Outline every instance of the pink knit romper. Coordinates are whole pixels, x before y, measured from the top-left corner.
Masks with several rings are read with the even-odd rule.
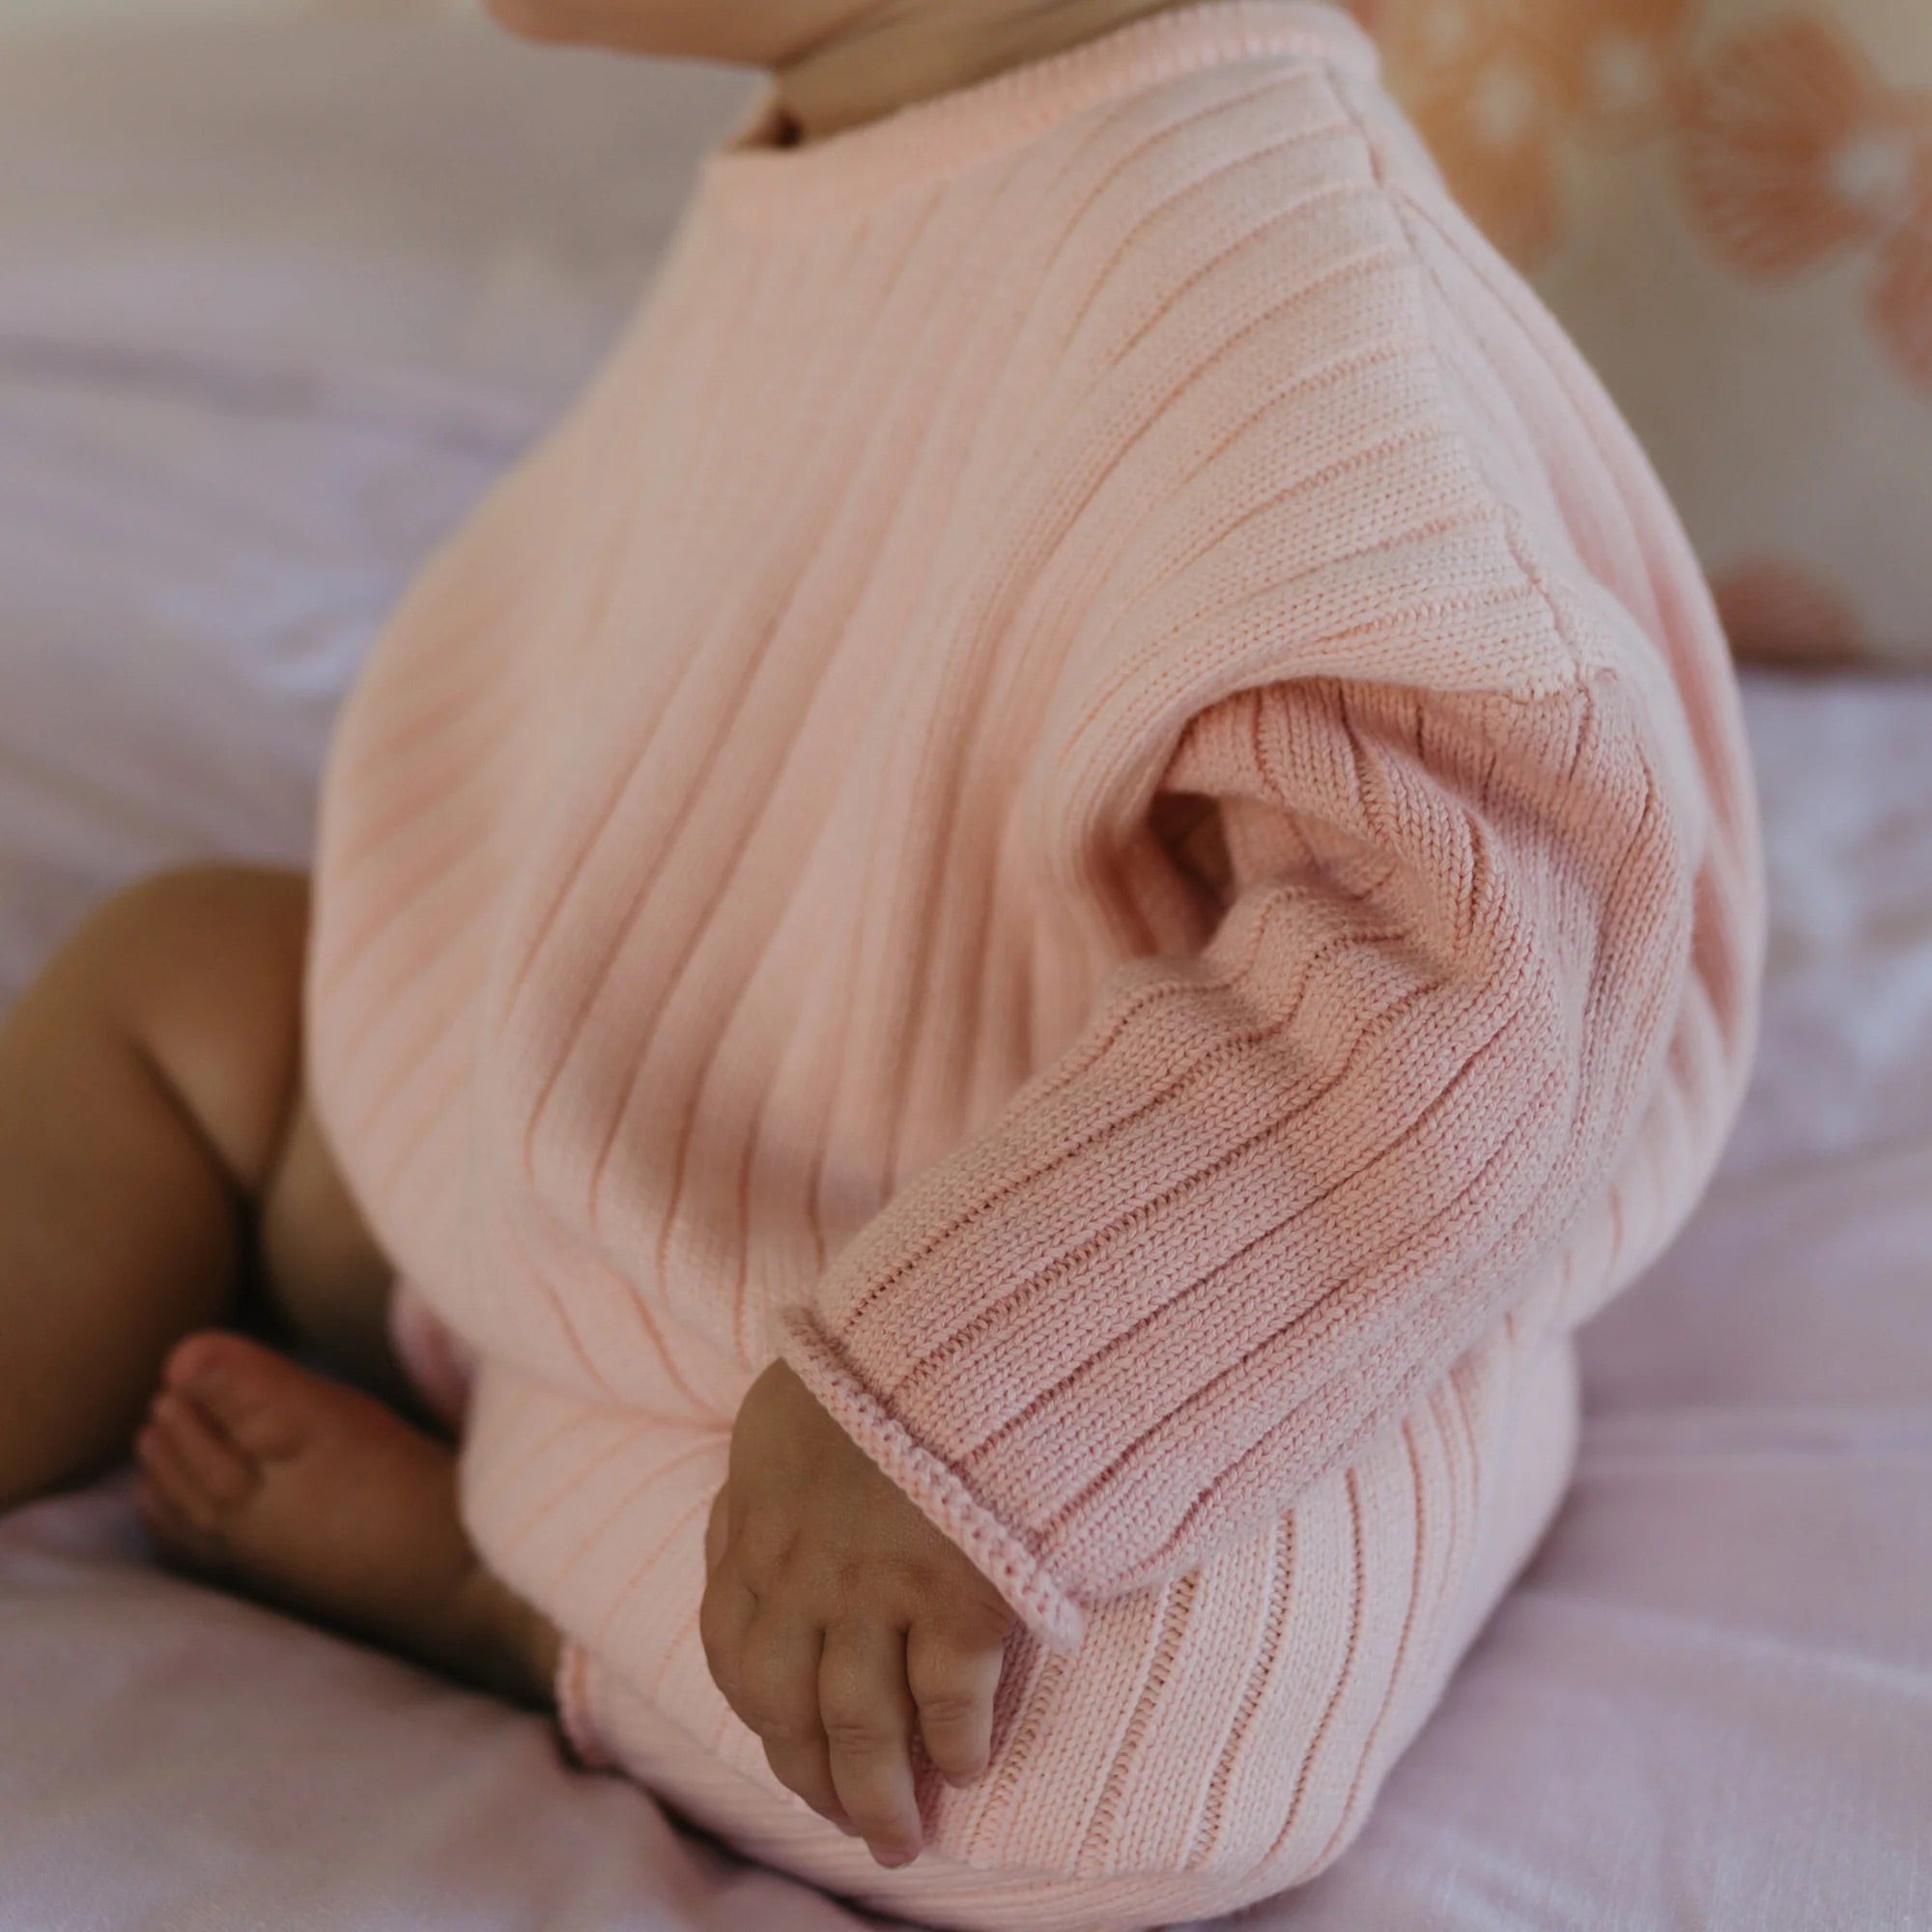
[[[325,1124],[401,1278],[396,1329],[431,1394],[461,1413],[464,1519],[486,1561],[566,1633],[559,1713],[580,1762],[626,1773],[753,1856],[876,1907],[942,1926],[1104,1932],[1219,1914],[1306,1879],[1341,1852],[1565,1491],[1578,1412],[1572,1329],[1658,1257],[1702,1192],[1736,1113],[1754,1043],[1765,911],[1754,798],[1732,670],[1686,538],[1633,440],[1565,337],[1453,206],[1347,16],[1305,0],[1208,0],[804,145],[781,148],[772,92],[713,151],[640,305],[571,409],[428,560],[382,636],[339,724],[326,781],[307,1014]],[[744,1389],[779,1354],[1015,1610],[989,1773],[966,1790],[922,1778],[926,1850],[892,1872],[785,1790],[708,1676],[697,1633],[705,1520]]]

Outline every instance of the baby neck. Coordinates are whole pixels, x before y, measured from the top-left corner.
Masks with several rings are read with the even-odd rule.
[[[793,145],[807,144],[883,116],[904,106],[990,77],[1006,70],[1053,55],[1144,16],[1193,4],[1197,0],[950,0],[943,7],[926,0],[882,0],[799,56],[773,69],[781,108],[790,120]]]

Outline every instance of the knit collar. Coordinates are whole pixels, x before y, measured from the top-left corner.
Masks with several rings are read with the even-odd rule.
[[[859,211],[913,186],[944,179],[972,163],[1038,136],[1092,105],[1179,74],[1259,54],[1287,53],[1338,63],[1371,74],[1377,70],[1373,43],[1348,14],[1322,0],[1203,0],[1198,4],[1142,16],[1080,44],[901,107],[882,117],[794,147],[776,145],[782,122],[777,84],[768,76],[746,113],[701,157],[697,185],[698,203],[762,226]]]

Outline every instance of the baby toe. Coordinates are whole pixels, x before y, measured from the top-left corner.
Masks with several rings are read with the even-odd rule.
[[[259,1351],[255,1342],[226,1329],[205,1329],[189,1334],[177,1343],[165,1360],[162,1373],[162,1385],[211,1398],[232,1386],[237,1372],[245,1373],[251,1355]]]
[[[165,1554],[197,1569],[218,1569],[226,1557],[215,1506],[200,1492],[190,1471],[168,1437],[152,1424],[135,1442],[142,1471],[137,1483],[137,1502],[145,1526]]]
[[[246,1501],[259,1481],[258,1465],[227,1437],[195,1399],[171,1388],[158,1394],[151,1410],[151,1420],[191,1476],[198,1490],[218,1510],[233,1510]]]
[[[213,1503],[203,1492],[190,1464],[185,1461],[170,1433],[152,1420],[136,1437],[134,1448],[141,1467],[150,1481],[181,1516],[202,1530],[212,1529],[215,1520]]]
[[[298,1392],[306,1373],[274,1350],[229,1331],[210,1330],[191,1335],[176,1346],[163,1369],[164,1390],[187,1402],[242,1459],[257,1463],[286,1457],[299,1447],[304,1434]]]

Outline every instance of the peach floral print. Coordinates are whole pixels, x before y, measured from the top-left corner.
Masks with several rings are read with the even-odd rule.
[[[1692,0],[1357,0],[1357,11],[1378,37],[1390,81],[1464,209],[1499,248],[1520,267],[1531,267],[1557,242],[1560,226],[1559,143],[1568,136],[1614,144],[1654,136],[1668,125],[1683,82],[1682,43]]]
[[[1764,661],[1818,668],[1858,663],[1861,654],[1857,623],[1844,600],[1814,575],[1785,561],[1769,559],[1740,564],[1718,574],[1711,583],[1728,640],[1735,652]]]
[[[1566,140],[1614,146],[1672,135],[1690,220],[1736,271],[1765,280],[1794,275],[1851,246],[1876,250],[1867,312],[1878,338],[1914,383],[1932,388],[1932,93],[1885,87],[1843,35],[1814,15],[1793,14],[1734,35],[1694,68],[1686,49],[1700,0],[1354,0],[1356,12],[1379,42],[1388,77],[1467,213],[1520,268],[1534,269],[1562,239],[1561,149]]]
[[[1911,379],[1918,385],[1932,392],[1932,182],[1926,182],[1912,218],[1894,234],[1882,252],[1878,274],[1867,297],[1874,327]]]
[[[1662,134],[1675,116],[1688,75],[1683,45],[1694,0],[1566,0],[1566,4],[1548,4],[1532,7],[1539,65],[1575,135],[1618,146]]]
[[[1715,51],[1688,103],[1678,158],[1689,211],[1719,256],[1741,273],[1767,279],[1793,276],[1850,247],[1875,247],[1878,259],[1868,297],[1869,317],[1880,339],[1916,382],[1932,387],[1932,93],[1889,89],[1870,72],[1856,49],[1819,19],[1799,15],[1744,33]]]
[[[1923,435],[1918,401],[1932,403],[1932,90],[1916,65],[1909,85],[1876,71],[1854,36],[1859,0],[1751,0],[1747,25],[1707,0],[1349,0],[1380,47],[1386,77],[1468,214],[1518,267],[1534,275],[1566,239],[1566,196],[1603,187],[1588,150],[1637,149],[1641,172],[1615,177],[1618,193],[1651,197],[1657,220],[1675,232],[1680,216],[1707,255],[1745,282],[1777,284],[1835,262],[1852,269],[1842,334],[1856,340],[1861,324],[1903,382],[1901,434]],[[1851,601],[1825,575],[1778,556],[1776,543],[1724,568],[1715,584],[1730,638],[1739,652],[1784,663],[1843,664],[1870,651]],[[1932,0],[1884,0],[1892,8],[1932,10]],[[1669,178],[1681,191],[1667,200],[1656,190]],[[1797,473],[1766,487],[1804,487]]]
[[[1433,155],[1452,193],[1492,242],[1521,268],[1545,256],[1557,240],[1559,203],[1556,148],[1560,120],[1557,104],[1538,68],[1525,15],[1527,0],[1376,0],[1374,22],[1389,81]]]

